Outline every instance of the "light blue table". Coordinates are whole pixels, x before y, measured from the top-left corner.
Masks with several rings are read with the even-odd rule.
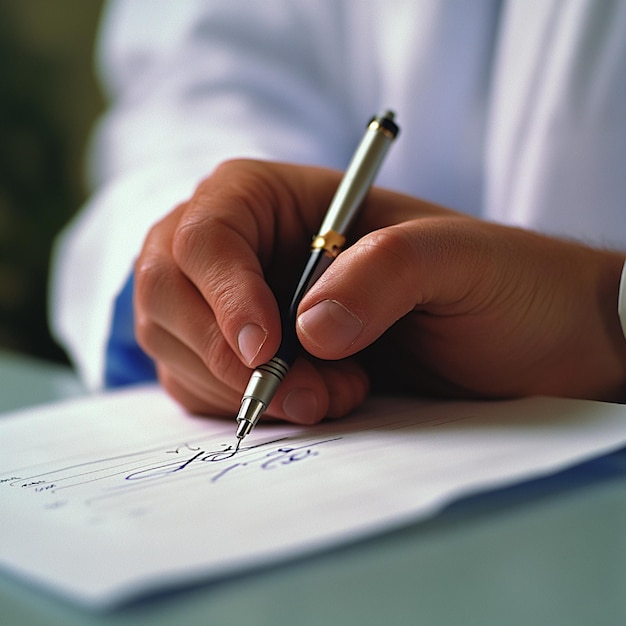
[[[16,580],[5,573],[0,573],[0,622],[8,626],[41,625],[184,625],[188,624],[251,625],[263,624],[334,625],[400,624],[449,625],[520,625],[615,626],[626,623],[626,453],[620,452],[560,476],[460,502],[435,518],[361,543],[213,584],[164,595],[109,613],[91,613]],[[0,411],[85,393],[68,369],[0,352]]]

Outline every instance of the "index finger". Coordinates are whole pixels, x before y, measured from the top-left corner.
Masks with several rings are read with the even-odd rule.
[[[261,261],[261,240],[265,235],[260,229],[272,229],[273,215],[262,206],[251,207],[247,195],[235,187],[232,181],[218,172],[204,182],[191,200],[187,210],[181,218],[172,242],[172,254],[180,269],[197,288],[214,313],[217,322],[232,349],[249,365],[268,360],[277,349],[280,332],[279,312],[275,298],[265,279]]]
[[[248,366],[253,367],[267,361],[275,354],[280,342],[280,317],[276,298],[293,289],[298,273],[302,268],[319,220],[338,184],[339,174],[330,170],[256,161],[238,160],[224,163],[198,188],[178,226],[173,243],[173,255],[180,268],[198,289],[213,311],[217,322],[230,346]]]

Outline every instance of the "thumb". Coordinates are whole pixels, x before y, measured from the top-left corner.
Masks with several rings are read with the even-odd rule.
[[[414,220],[375,231],[363,237],[339,256],[302,300],[298,312],[297,327],[299,338],[304,348],[315,356],[324,359],[340,359],[362,350],[377,339],[398,320],[415,309],[454,312],[450,307],[463,301],[472,291],[477,275],[485,278],[485,272],[477,268],[485,256],[467,234],[467,226],[476,220],[464,217],[442,217]]]

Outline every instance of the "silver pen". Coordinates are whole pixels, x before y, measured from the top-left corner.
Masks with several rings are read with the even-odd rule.
[[[237,418],[237,451],[243,440],[251,431],[267,408],[295,359],[299,348],[296,332],[296,317],[298,305],[307,292],[329,266],[341,251],[346,239],[346,234],[353,222],[372,184],[390,145],[399,132],[393,112],[387,110],[383,115],[374,117],[367,127],[365,134],[357,148],[327,211],[319,230],[319,234],[314,237],[309,258],[288,308],[282,314],[282,340],[277,354],[268,362],[255,369],[244,392]]]

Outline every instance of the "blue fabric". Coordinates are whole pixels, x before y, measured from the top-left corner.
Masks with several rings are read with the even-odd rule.
[[[105,385],[109,388],[129,385],[156,380],[156,369],[153,361],[142,350],[135,339],[134,328],[133,293],[134,279],[132,272],[115,302],[110,335],[106,348]]]

